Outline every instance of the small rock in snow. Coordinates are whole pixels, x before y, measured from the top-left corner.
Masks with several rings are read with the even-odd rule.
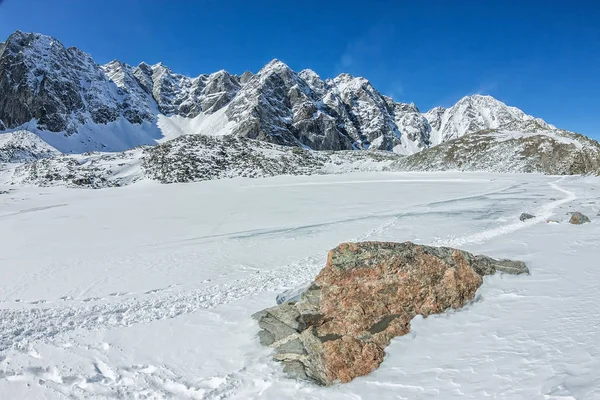
[[[569,223],[578,225],[590,222],[590,219],[585,215],[580,212],[576,211],[577,212],[571,212],[567,213],[572,216],[571,217],[569,221]]]
[[[526,213],[522,213],[519,218],[521,222],[522,221],[525,221],[529,219],[535,218],[535,216],[531,214]]]

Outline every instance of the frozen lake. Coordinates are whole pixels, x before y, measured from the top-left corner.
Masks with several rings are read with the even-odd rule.
[[[0,201],[0,399],[164,399],[246,399],[250,398],[355,399],[600,399],[600,216],[600,178],[472,173],[357,173],[341,175],[239,179],[168,185],[144,182],[121,188],[95,190],[4,186]],[[411,334],[394,340],[380,369],[348,384],[324,388],[289,380],[255,337],[259,326],[249,317],[258,310],[274,305],[276,293],[309,282],[324,265],[327,251],[341,242],[365,240],[412,241],[416,243],[455,246],[472,252],[526,261],[532,275],[487,277],[474,302],[461,310],[413,321]],[[580,210],[593,221],[580,226],[569,225],[567,211]],[[520,213],[529,212],[539,217],[522,223]]]

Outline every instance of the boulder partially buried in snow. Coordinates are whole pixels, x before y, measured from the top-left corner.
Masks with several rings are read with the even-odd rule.
[[[580,212],[576,211],[577,212],[569,212],[570,217],[569,222],[572,224],[581,225],[579,224],[589,223],[590,219],[584,214]]]
[[[521,222],[522,221],[526,221],[526,220],[535,218],[535,216],[531,214],[527,213],[522,213],[519,218]]]
[[[284,370],[290,377],[311,380],[322,385],[349,381],[356,377],[368,374],[379,366],[384,357],[384,350],[392,338],[409,333],[411,320],[417,315],[427,316],[462,307],[473,298],[485,275],[491,275],[498,271],[513,274],[529,273],[525,264],[517,261],[499,260],[451,248],[423,246],[412,243],[363,242],[359,243],[344,243],[329,252],[326,266],[299,298],[262,311],[254,315],[262,329],[259,333],[260,342],[275,349],[274,359],[284,364]]]

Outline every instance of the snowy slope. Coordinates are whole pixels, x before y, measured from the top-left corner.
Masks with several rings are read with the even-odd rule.
[[[431,127],[430,135],[432,144],[435,145],[461,137],[465,135],[488,129],[499,129],[523,132],[542,132],[553,131],[555,127],[538,118],[527,115],[522,111],[515,107],[508,106],[502,102],[490,96],[478,95],[471,95],[463,98],[450,108],[437,107],[424,114]]]
[[[59,188],[21,188],[0,196],[3,279],[0,283],[0,397],[10,399],[316,399],[478,399],[595,400],[600,398],[600,347],[598,339],[600,288],[597,264],[599,225],[598,178],[459,173],[360,174],[337,176],[284,177],[211,181],[181,185],[136,184],[129,187],[94,191]],[[286,379],[280,366],[257,340],[258,325],[249,316],[274,304],[277,293],[309,282],[324,264],[327,250],[347,240],[387,240],[458,246],[468,251],[526,261],[531,271],[531,277],[487,277],[474,302],[459,311],[413,320],[411,334],[393,341],[379,370],[346,384],[325,388]],[[593,222],[578,227],[565,223],[566,211],[582,210]],[[517,218],[524,210],[539,216],[523,224]],[[545,224],[546,218],[558,219],[560,224]]]
[[[465,135],[457,139],[451,140],[416,154],[400,159],[394,167],[401,170],[422,171],[438,171],[445,170],[468,171],[511,172],[527,173],[534,172],[557,175],[582,174],[600,174],[600,143],[583,136],[555,129],[553,130],[529,132],[498,130],[487,130]]]
[[[222,120],[223,115],[220,111],[207,116],[199,115],[188,125],[173,120],[183,117],[162,118],[159,122],[167,129],[167,124],[173,124],[168,129],[172,138],[158,145],[142,147],[119,153],[98,152],[81,154],[59,155],[35,136],[28,132],[27,137],[37,139],[36,146],[29,146],[26,153],[21,150],[24,146],[7,146],[4,155],[26,154],[31,162],[12,166],[0,172],[0,182],[17,185],[35,185],[46,186],[61,185],[96,188],[127,185],[142,180],[154,180],[164,183],[187,182],[238,177],[261,177],[281,175],[337,174],[358,171],[436,171],[443,170],[529,173],[533,172],[556,175],[587,174],[600,174],[600,144],[583,136],[559,131],[549,131],[542,133],[530,133],[490,130],[464,136],[409,156],[401,156],[390,152],[362,151],[312,151],[295,147],[281,146],[261,141],[228,135],[189,135],[200,126],[208,126]]]
[[[283,175],[337,174],[358,171],[381,171],[390,167],[400,156],[386,152],[315,152],[303,149],[286,147],[249,139],[232,136],[183,135],[159,145],[142,147],[118,153],[99,152],[62,155],[14,166],[0,172],[0,181],[6,184],[50,186],[63,185],[74,187],[101,188],[127,185],[142,180],[153,180],[163,183],[188,182],[240,177],[259,177]]]
[[[36,135],[27,131],[17,131],[13,132],[0,134],[0,162],[5,163],[20,163],[38,160],[44,158],[48,158],[56,156],[60,154],[60,152],[42,140]]]

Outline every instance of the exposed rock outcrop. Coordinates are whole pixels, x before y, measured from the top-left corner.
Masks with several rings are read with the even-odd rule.
[[[570,215],[569,223],[579,225],[591,222],[589,218],[584,214],[580,212],[576,211],[577,212],[571,212],[567,213]]]
[[[540,173],[556,175],[566,175],[595,173],[600,170],[600,144],[596,141],[580,135],[560,130],[550,130],[531,132],[519,132],[492,129],[464,135],[456,139],[445,142],[399,160],[396,169],[412,171],[440,171],[444,170],[461,171],[481,171],[507,173]]]
[[[138,147],[128,151],[116,153],[61,154],[50,146],[43,146],[44,142],[32,133],[22,132],[18,134],[0,134],[0,162],[32,161],[18,166],[12,171],[11,182],[18,184],[33,184],[43,186],[65,185],[75,187],[97,188],[128,185],[141,179],[150,179],[165,183],[186,182],[239,177],[264,177],[280,175],[298,175],[331,174],[360,171],[382,171],[389,167],[393,161],[401,156],[389,152],[329,151],[316,152],[296,147],[287,147],[234,136],[215,137],[200,135],[185,135],[155,146]]]
[[[9,133],[0,134],[0,163],[18,163],[29,162],[42,159],[55,157],[61,154],[57,150],[49,145],[33,133],[25,131],[17,131]]]
[[[406,334],[410,329],[410,321],[417,315],[426,316],[462,307],[473,298],[485,275],[491,275],[498,271],[514,274],[529,273],[523,262],[494,259],[451,248],[423,246],[410,243],[364,242],[360,243],[345,243],[330,251],[326,265],[313,282],[301,295],[297,302],[289,301],[253,315],[260,325],[259,339],[261,343],[275,349],[274,359],[283,363],[285,372],[291,377],[310,380],[323,385],[349,381],[358,376],[365,375],[377,368],[384,358],[384,350],[392,338]]]

